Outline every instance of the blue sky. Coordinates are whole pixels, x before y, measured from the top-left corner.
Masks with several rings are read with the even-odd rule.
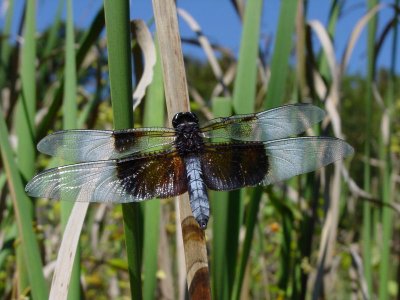
[[[220,44],[232,50],[235,55],[239,49],[241,33],[241,23],[229,0],[178,0],[178,6],[186,10],[195,18],[210,41]],[[337,59],[341,59],[346,44],[352,30],[357,22],[366,11],[366,0],[364,1],[346,1],[344,14],[338,23],[335,43],[336,55]],[[262,39],[270,38],[274,39],[278,19],[280,0],[266,0],[264,2],[261,32]],[[88,26],[102,4],[102,1],[96,0],[78,1],[73,1],[75,25],[83,28]],[[364,31],[352,55],[348,72],[353,73],[364,73],[366,68],[366,32]],[[52,23],[57,6],[58,1],[50,0],[40,0],[38,4],[38,30],[41,31]],[[307,14],[307,20],[318,20],[326,25],[329,12],[330,1],[324,0],[309,0],[309,8]],[[131,18],[149,20],[152,16],[152,5],[151,0],[131,0]],[[378,61],[378,67],[387,67],[390,59],[390,43],[386,42]],[[391,17],[392,11],[387,8],[379,13],[378,34]],[[184,53],[201,59],[205,58],[202,50],[194,46],[183,45]],[[196,37],[185,23],[180,21],[181,37]],[[16,15],[20,16],[23,1],[17,0]],[[397,60],[396,71],[400,70],[400,64]],[[394,1],[386,1],[391,4]]]

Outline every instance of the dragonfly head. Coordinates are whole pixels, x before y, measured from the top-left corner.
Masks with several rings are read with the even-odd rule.
[[[174,128],[177,128],[179,125],[187,123],[193,123],[198,124],[199,122],[198,118],[197,117],[194,113],[190,112],[180,112],[176,114],[175,114],[174,118],[173,116],[172,124]]]

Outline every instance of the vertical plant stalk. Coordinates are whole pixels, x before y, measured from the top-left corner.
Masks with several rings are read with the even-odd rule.
[[[175,2],[172,0],[153,0],[153,7],[159,44],[161,59],[163,70],[165,91],[168,115],[170,121],[175,113],[183,111],[189,111],[189,100],[187,84],[180,39]],[[205,235],[192,215],[189,203],[189,198],[187,192],[183,195],[178,197],[178,203],[181,221],[183,239],[185,254],[187,278],[190,299],[211,299],[210,287]]]
[[[211,191],[211,206],[213,214],[213,229],[211,269],[212,275],[212,287],[213,299],[225,300],[230,299],[230,288],[228,278],[229,266],[228,268],[229,258],[227,254],[227,249],[233,250],[227,242],[228,240],[228,233],[231,229],[228,218],[228,213],[230,204],[229,199],[229,192],[216,191]],[[224,97],[215,97],[212,101],[212,110],[215,117],[220,117],[232,115],[232,99]]]
[[[288,65],[292,46],[292,38],[294,33],[296,16],[297,12],[298,0],[281,1],[278,25],[276,35],[274,50],[271,63],[271,76],[264,105],[266,109],[281,105],[284,98],[285,90],[287,87],[287,80],[289,68],[283,67]],[[278,282],[279,288],[287,292],[290,282],[289,282],[293,258],[290,251],[290,245],[292,237],[289,229],[292,225],[291,217],[284,210],[281,214],[284,234],[282,235],[281,248],[281,256],[278,274]]]
[[[157,252],[159,247],[160,233],[161,205],[160,201],[147,201],[143,203],[144,209],[144,231],[146,234],[144,237],[144,249],[146,249],[143,254],[143,264],[144,268],[143,273],[144,277],[143,288],[143,299],[148,300],[154,299],[157,286],[157,277],[156,275],[158,268]],[[165,111],[163,82],[161,64],[159,59],[160,57],[158,49],[158,45],[155,45],[156,51],[156,63],[154,67],[154,73],[152,82],[147,89],[147,93],[144,112],[143,124],[145,127],[152,126],[164,126]]]
[[[238,63],[237,72],[234,85],[233,100],[234,112],[243,114],[254,112],[254,107],[256,91],[258,57],[259,41],[260,25],[263,1],[261,0],[247,1],[243,23],[243,31],[241,39],[241,44]]]
[[[257,69],[259,58],[259,38],[263,0],[255,0],[253,1],[247,1],[244,12],[243,21],[243,32],[242,32],[240,49],[238,61],[237,73],[235,78],[233,96],[233,104],[234,112],[242,114],[254,112],[255,106],[257,79]],[[229,297],[232,298],[232,293],[240,291],[243,278],[237,270],[237,264],[239,248],[239,231],[243,221],[244,199],[246,193],[245,189],[229,192],[229,204],[227,212],[227,221],[225,225],[226,237],[226,247],[225,245],[227,270],[226,274],[229,290]],[[243,262],[244,256],[242,251],[240,259],[245,266],[247,263],[247,257]],[[257,202],[251,201],[248,206],[251,206],[258,206]],[[249,217],[258,218],[255,216],[246,215]],[[246,231],[246,235],[250,233],[250,231]],[[252,232],[249,238],[252,239]],[[255,211],[251,207],[250,211]]]
[[[12,49],[11,44],[5,38],[0,45],[0,82],[0,86],[5,86],[5,82],[10,75],[7,71],[11,60],[10,57]],[[9,1],[8,5],[9,5],[7,9],[5,19],[3,14],[3,20],[5,20],[2,30],[2,35],[6,37],[11,35],[11,28],[13,21],[14,11],[14,7],[15,1]]]
[[[292,47],[292,37],[295,23],[297,7],[297,0],[287,0],[281,2],[280,14],[278,24],[274,49],[271,64],[271,77],[268,85],[268,89],[266,99],[265,108],[272,108],[281,105],[286,86],[287,76],[290,68],[282,67],[288,65],[290,54]]]
[[[248,260],[250,255],[251,247],[252,239],[253,241],[254,230],[257,223],[257,218],[253,217],[258,215],[259,209],[259,205],[261,201],[262,193],[262,188],[258,187],[253,189],[251,199],[252,204],[249,206],[246,219],[246,234],[244,239],[242,252],[239,258],[238,263],[237,274],[235,278],[235,283],[233,287],[232,295],[231,299],[235,299],[240,300],[242,293],[242,287],[244,284],[245,273],[248,266]]]
[[[297,38],[296,45],[296,61],[297,59],[296,68],[297,86],[299,97],[299,101],[309,96],[309,87],[307,86],[307,82],[306,78],[307,74],[307,64],[306,59],[307,61],[306,50],[306,28],[304,19],[305,17],[304,13],[305,5],[302,0],[298,0],[298,7],[296,17],[296,34]]]
[[[77,106],[76,93],[77,87],[75,51],[74,36],[73,10],[72,5],[72,0],[68,0],[66,4],[67,6],[66,35],[65,65],[64,68],[64,90],[63,94],[64,96],[62,110],[63,108],[63,126],[64,130],[75,129],[77,120]],[[68,289],[68,299],[80,299],[80,255],[79,246],[78,244],[75,256],[74,263]],[[65,229],[73,207],[75,203],[66,201],[61,201],[61,222],[63,229]],[[79,202],[75,204],[79,206],[83,204]]]
[[[16,130],[18,138],[18,144],[17,155],[19,168],[22,176],[25,182],[33,176],[35,171],[35,158],[36,148],[34,143],[35,137],[35,133],[34,120],[36,108],[36,78],[35,74],[36,48],[36,1],[28,1],[25,7],[24,32],[23,36],[24,42],[21,47],[21,57],[20,74],[22,87],[22,91],[19,97],[16,109]],[[17,266],[19,275],[17,279],[18,287],[18,294],[29,287],[28,272],[27,267],[27,263],[22,252],[23,247],[17,246]],[[26,205],[30,222],[33,223],[34,210],[32,202],[28,201]]]
[[[133,124],[132,99],[132,83],[131,62],[130,39],[129,0],[104,0],[105,19],[107,40],[109,69],[110,86],[115,129],[131,128]],[[127,253],[130,279],[131,295],[132,299],[142,299],[141,273],[142,243],[142,230],[140,204],[136,203],[128,203],[122,205]]]
[[[396,100],[395,92],[396,80],[396,66],[398,46],[398,21],[397,16],[398,12],[394,9],[393,37],[392,44],[391,63],[389,79],[386,98],[386,111],[382,116],[383,118],[387,117],[387,125],[382,131],[382,138],[383,142],[381,151],[382,155],[381,159],[384,161],[384,173],[382,186],[383,190],[382,197],[385,204],[382,208],[382,240],[380,272],[380,280],[379,299],[384,300],[389,299],[389,288],[388,284],[390,277],[391,254],[390,253],[393,230],[393,213],[390,207],[394,198],[393,179],[390,146],[391,148],[391,118],[393,113],[395,100]],[[396,0],[395,4],[397,8],[400,1]]]
[[[371,190],[371,172],[370,168],[371,146],[371,137],[372,91],[372,87],[374,75],[374,44],[377,18],[374,16],[371,20],[368,26],[368,34],[367,49],[368,53],[367,72],[367,94],[365,106],[366,125],[365,123],[366,136],[364,152],[365,159],[364,172],[364,190],[369,194]],[[363,249],[363,256],[365,277],[368,288],[368,295],[372,297],[372,239],[372,230],[371,225],[372,215],[371,206],[368,200],[363,202],[363,227],[362,231]],[[377,4],[377,0],[368,0],[368,8],[371,9]]]

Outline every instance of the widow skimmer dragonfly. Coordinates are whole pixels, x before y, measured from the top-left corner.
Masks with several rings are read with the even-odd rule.
[[[209,206],[207,190],[228,191],[242,188],[247,186],[266,185],[317,169],[352,154],[354,149],[343,140],[329,137],[290,137],[305,131],[313,124],[321,121],[325,114],[323,110],[310,104],[293,104],[279,107],[258,113],[213,119],[200,126],[199,121],[195,114],[190,112],[182,112],[175,115],[172,122],[173,128],[142,128],[111,131],[99,130],[69,130],[56,132],[43,138],[37,146],[39,151],[46,154],[60,157],[75,164],[57,167],[38,174],[27,184],[26,191],[30,196],[76,201],[79,195],[79,201],[120,203],[137,202],[153,198],[168,198],[189,192],[190,205],[194,216],[202,229],[206,229],[209,216]]]

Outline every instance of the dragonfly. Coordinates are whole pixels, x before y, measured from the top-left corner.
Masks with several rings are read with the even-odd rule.
[[[321,109],[311,104],[291,104],[256,113],[216,118],[201,124],[197,116],[191,112],[179,112],[172,119],[172,128],[140,128],[120,130],[68,130],[55,132],[43,138],[38,144],[37,149],[42,153],[59,157],[74,164],[61,166],[43,171],[34,177],[26,186],[26,191],[30,196],[73,201],[81,201],[111,203],[139,202],[155,198],[169,198],[188,192],[191,209],[194,217],[202,230],[206,229],[210,215],[210,209],[207,190],[228,191],[259,185],[264,186],[291,178],[297,175],[313,171],[353,154],[353,149],[346,141],[332,137],[312,136],[295,137],[323,119],[326,113]]]

